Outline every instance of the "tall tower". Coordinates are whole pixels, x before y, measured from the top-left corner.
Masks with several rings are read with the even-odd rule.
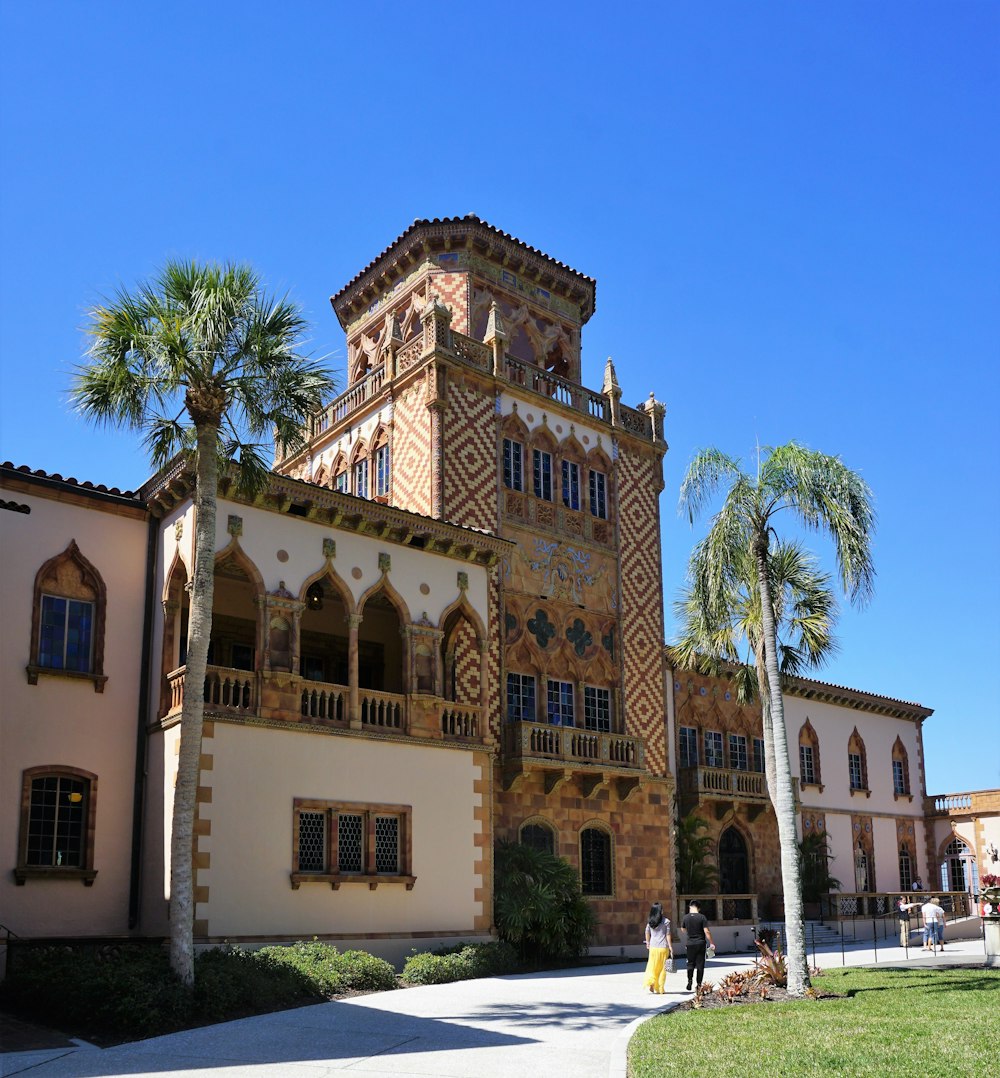
[[[581,330],[595,310],[595,281],[473,216],[417,221],[331,299],[347,338],[348,383],[345,393],[312,419],[306,450],[275,465],[287,474],[464,526],[491,531],[517,544],[494,580],[488,631],[489,733],[496,752],[493,788],[488,793],[496,838],[539,845],[565,857],[577,868],[600,921],[599,945],[631,941],[644,904],[669,898],[673,877],[673,787],[667,750],[658,493],[662,490],[663,406],[651,398],[638,409],[627,408],[610,359],[599,391],[581,383]],[[441,659],[448,698],[461,700],[469,651],[444,641]]]

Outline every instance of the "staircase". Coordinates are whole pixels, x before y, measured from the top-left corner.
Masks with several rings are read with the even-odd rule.
[[[841,946],[841,933],[833,924],[810,920],[804,922],[806,950],[810,952],[815,948],[819,951]],[[761,922],[760,928],[775,929],[779,934],[782,950],[786,949],[786,926],[783,921]]]

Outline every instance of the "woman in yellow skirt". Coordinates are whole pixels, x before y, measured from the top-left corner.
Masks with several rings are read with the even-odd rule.
[[[643,986],[648,988],[649,992],[662,995],[665,990],[666,974],[668,970],[668,960],[672,968],[673,956],[670,921],[664,916],[661,903],[657,902],[652,905],[645,930],[645,942],[649,953]]]

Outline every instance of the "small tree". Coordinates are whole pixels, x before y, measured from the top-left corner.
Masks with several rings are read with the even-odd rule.
[[[799,845],[802,861],[802,885],[803,901],[807,903],[820,902],[824,896],[841,887],[841,882],[830,874],[830,861],[833,859],[830,854],[829,834],[824,830],[805,835]]]
[[[499,938],[517,948],[523,962],[537,962],[541,960],[578,957],[586,951],[596,927],[596,919],[592,909],[582,896],[579,876],[567,861],[550,853],[520,844],[501,842],[496,848],[496,877],[494,899],[494,918]]]
[[[709,836],[698,833],[708,827],[708,822],[692,812],[677,821],[676,842],[676,868],[678,893],[682,895],[702,895],[712,893],[718,882],[718,869],[709,861],[714,840]]]

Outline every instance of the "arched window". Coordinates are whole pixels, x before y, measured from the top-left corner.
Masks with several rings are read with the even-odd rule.
[[[374,478],[374,497],[381,502],[387,502],[390,490],[390,451],[388,430],[381,426],[376,433],[372,442],[371,467]]]
[[[36,685],[39,674],[47,674],[86,678],[94,682],[95,691],[102,692],[106,679],[103,669],[106,610],[106,587],[98,571],[82,554],[74,539],[64,552],[50,559],[39,569],[34,582],[30,654],[27,671],[29,684]]]
[[[97,786],[97,776],[81,769],[60,765],[29,768],[23,773],[21,821],[15,880],[20,885],[30,878],[63,878],[81,879],[89,887],[96,875],[93,865]]]
[[[971,849],[960,837],[954,835],[945,848],[941,865],[941,889],[947,891],[978,891],[978,875]]]
[[[585,457],[581,446],[574,437],[570,437],[560,447],[560,488],[562,504],[569,509],[577,511],[583,509],[583,464]]]
[[[613,895],[613,867],[611,834],[602,828],[592,826],[582,829],[580,836],[580,857],[582,894],[593,895],[609,896]]]
[[[892,750],[892,773],[894,798],[910,796],[910,785],[908,763],[908,756],[900,738],[898,736]]]
[[[866,755],[864,743],[856,727],[849,740],[848,751],[849,783],[851,791],[869,791]]]
[[[601,520],[608,520],[611,516],[611,462],[599,447],[589,453],[587,457],[588,480],[587,501],[589,511],[592,516]]]
[[[351,456],[351,482],[352,492],[356,497],[368,498],[370,493],[369,474],[369,459],[366,445],[363,441],[359,441]]]
[[[802,785],[821,785],[820,755],[818,737],[808,718],[799,732],[800,781]]]
[[[551,854],[555,853],[555,834],[554,829],[544,822],[532,821],[522,825],[519,836],[520,844]]]
[[[908,843],[903,843],[899,849],[899,878],[900,890],[904,893],[908,892],[912,889],[913,875],[913,862]]]

